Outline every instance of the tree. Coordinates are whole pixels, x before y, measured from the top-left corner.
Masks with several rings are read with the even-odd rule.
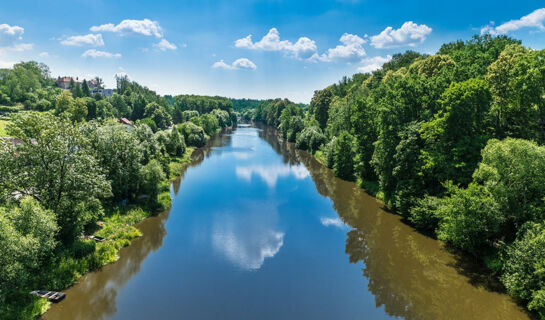
[[[123,95],[119,94],[114,94],[114,96],[110,98],[109,99],[109,100],[115,111],[115,115],[118,117],[129,117],[131,113],[130,107],[128,105],[125,100]]]
[[[50,258],[56,245],[55,236],[58,229],[53,213],[41,207],[38,202],[26,196],[17,204],[12,203],[5,207],[0,207],[0,304],[5,304],[7,295],[15,288],[21,288],[29,284],[34,274],[46,260]]]
[[[449,185],[448,188],[450,195],[442,199],[438,208],[437,213],[440,219],[439,226],[437,232],[438,238],[451,244],[456,247],[475,255],[481,254],[486,249],[491,248],[493,241],[498,235],[504,219],[499,210],[499,206],[492,195],[485,187],[472,183],[465,189],[459,188]]]
[[[183,135],[181,135],[177,129],[173,129],[170,133],[168,137],[168,140],[166,145],[166,149],[169,154],[173,156],[182,156],[185,151],[185,143]]]
[[[508,138],[501,140],[491,139],[482,151],[482,161],[473,176],[475,182],[482,184],[487,188],[498,203],[506,221],[504,233],[507,237],[513,237],[516,228],[521,227],[526,221],[542,221],[545,217],[545,204],[543,200],[545,196],[545,147],[539,146],[534,142],[520,139]]]
[[[81,87],[82,89],[82,95],[83,97],[87,97],[91,96],[90,90],[88,84],[86,80],[84,79]]]
[[[63,90],[60,95],[58,95],[55,101],[55,115],[59,115],[66,112],[67,113],[74,108],[74,104],[75,102],[74,100],[71,92],[67,90]]]
[[[104,171],[106,178],[111,184],[113,196],[112,201],[120,201],[126,199],[135,200],[138,190],[136,181],[138,181],[138,172],[141,166],[143,154],[140,142],[134,130],[128,131],[124,126],[116,124],[102,126],[91,128],[87,134],[90,139],[92,148],[100,166]]]
[[[83,98],[76,98],[72,109],[68,112],[70,112],[70,119],[75,122],[80,122],[84,121],[88,113],[87,105],[86,104],[86,100]]]
[[[352,136],[346,131],[341,133],[335,143],[334,152],[334,164],[333,169],[336,175],[341,178],[348,180],[352,180],[354,176],[354,149],[353,151],[354,140]]]
[[[421,156],[425,161],[422,170],[427,177],[432,177],[440,183],[449,180],[467,185],[471,180],[471,175],[477,166],[480,159],[480,151],[488,140],[486,123],[486,116],[490,107],[491,95],[485,81],[477,79],[472,79],[459,83],[453,83],[441,96],[441,109],[433,120],[422,124],[422,139],[426,142]]]
[[[326,89],[315,91],[315,92],[310,104],[310,111],[314,116],[314,117],[318,122],[322,130],[326,128],[327,122],[329,114],[329,107],[331,103],[332,96],[331,91],[326,88]]]
[[[171,117],[165,109],[164,107],[154,102],[152,102],[145,107],[144,115],[146,118],[150,118],[154,121],[158,128],[163,130],[168,128],[172,123]]]
[[[504,264],[504,271],[501,280],[511,295],[513,295],[517,300],[528,303],[528,309],[538,312],[541,319],[545,318],[545,276],[543,271],[545,266],[545,225],[542,223],[528,223],[521,229],[519,238],[511,244],[507,249]]]
[[[544,96],[545,92],[545,50],[537,51],[529,50],[518,44],[513,44],[507,46],[501,53],[496,61],[489,66],[486,78],[490,85],[495,100],[491,111],[496,137],[501,139],[508,136],[529,139],[543,139],[539,121],[543,119],[545,104]]]
[[[8,151],[0,154],[0,169],[2,176],[0,189],[4,190],[3,197],[9,197],[14,191],[34,198],[45,208],[53,211],[56,215],[60,230],[59,237],[66,242],[71,242],[82,232],[84,227],[97,220],[103,214],[99,199],[111,196],[111,188],[92,154],[87,147],[88,143],[76,127],[68,120],[45,113],[30,112],[17,114],[13,120],[13,125],[8,127],[8,135],[21,139],[22,143],[15,146],[6,144],[2,147]]]
[[[201,147],[206,143],[206,138],[205,133],[203,128],[194,124],[190,122],[185,122],[177,127],[180,131],[184,137],[186,144],[190,146]]]
[[[159,192],[159,183],[165,179],[165,175],[163,172],[161,165],[158,161],[154,159],[144,166],[139,170],[139,175],[140,187],[143,193],[149,196],[150,201],[154,202],[157,201],[157,196]]]
[[[75,83],[71,89],[71,91],[74,97],[79,98],[83,97],[84,95],[83,93],[81,84],[79,82],[75,82]]]
[[[325,143],[326,139],[325,135],[323,134],[321,129],[317,126],[311,126],[303,129],[299,135],[297,135],[296,144],[296,148],[304,150],[308,150],[312,152],[316,151]]]

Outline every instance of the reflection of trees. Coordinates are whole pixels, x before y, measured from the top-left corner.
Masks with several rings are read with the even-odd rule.
[[[484,288],[472,285],[470,279],[454,267],[462,265],[459,259],[443,249],[440,242],[419,234],[401,221],[400,217],[384,211],[381,203],[367,194],[353,183],[337,179],[332,172],[307,153],[296,149],[292,143],[279,142],[275,130],[264,126],[260,136],[270,144],[276,152],[287,158],[283,161],[292,164],[302,162],[310,172],[318,192],[332,200],[334,208],[344,222],[354,229],[348,232],[345,249],[351,263],[363,263],[362,273],[368,280],[368,290],[375,295],[376,306],[383,306],[388,315],[410,319],[520,319],[529,318],[507,295],[489,291]]]
[[[121,250],[117,261],[104,267],[98,271],[90,273],[79,280],[78,284],[66,291],[68,299],[54,306],[45,314],[44,319],[102,319],[116,312],[117,296],[118,291],[124,287],[130,278],[139,272],[142,263],[151,251],[155,251],[162,246],[163,240],[167,233],[164,225],[169,216],[170,210],[159,215],[146,219],[137,226],[144,234],[141,238],[135,239],[130,246]]]

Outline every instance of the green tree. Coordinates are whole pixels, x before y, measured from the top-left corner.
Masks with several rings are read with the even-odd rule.
[[[89,97],[91,96],[90,89],[86,80],[84,79],[81,86],[82,90],[82,96],[85,97]]]
[[[56,245],[55,236],[58,229],[55,219],[55,215],[50,211],[44,209],[34,200],[28,197],[22,199],[18,205],[12,203],[6,207],[0,207],[0,304],[5,304],[7,296],[17,288],[23,288],[29,284],[34,277],[34,273],[50,258]]]
[[[117,124],[96,127],[92,127],[87,134],[92,144],[94,155],[104,172],[107,179],[111,184],[113,196],[112,201],[120,201],[126,199],[133,200],[136,198],[138,190],[136,181],[138,181],[138,172],[141,166],[143,155],[143,151],[141,147],[141,143],[135,131],[128,131],[124,126]]]
[[[60,238],[66,242],[72,242],[85,226],[97,220],[103,214],[99,199],[111,196],[111,188],[92,154],[87,146],[88,142],[70,121],[45,113],[30,112],[17,114],[13,120],[13,124],[8,127],[8,135],[21,139],[22,143],[15,146],[6,144],[2,147],[7,151],[0,154],[0,167],[2,178],[0,182],[4,196],[17,192],[34,198],[45,208],[51,210],[56,214],[58,223],[60,227]]]
[[[329,108],[331,103],[332,97],[331,91],[327,87],[326,89],[315,91],[312,99],[310,105],[310,112],[318,122],[322,130],[326,128],[327,122],[329,114]]]
[[[489,66],[486,78],[490,85],[494,98],[494,102],[491,114],[494,124],[496,138],[504,138],[508,136],[529,139],[543,139],[539,120],[543,120],[543,114],[545,107],[545,50],[537,51],[529,50],[518,44],[513,44],[506,47],[499,56],[497,60]]]
[[[474,174],[474,180],[487,188],[499,204],[500,209],[506,220],[505,236],[512,236],[517,228],[521,226],[527,221],[542,221],[545,217],[545,204],[543,200],[545,196],[545,147],[539,146],[534,142],[520,139],[507,138],[501,141],[494,139],[490,140],[482,152],[482,161]]]
[[[150,201],[154,202],[157,201],[157,196],[159,192],[159,184],[165,179],[165,175],[162,169],[161,165],[158,161],[154,159],[144,166],[139,170],[139,177],[141,191],[149,196]]]
[[[476,255],[483,253],[484,250],[491,248],[493,241],[498,235],[504,218],[500,212],[500,208],[492,195],[485,187],[472,183],[465,189],[458,188],[451,185],[448,187],[450,196],[446,197],[441,200],[441,205],[438,207],[437,214],[440,218],[439,227],[437,231],[438,238],[447,242],[456,247]]]
[[[354,176],[354,140],[352,136],[347,132],[342,132],[338,138],[335,142],[334,151],[334,164],[333,169],[336,175],[341,178],[348,180],[352,180]]]
[[[452,84],[441,96],[441,102],[442,108],[433,120],[422,124],[422,138],[426,142],[421,155],[425,162],[422,169],[425,174],[439,182],[449,180],[467,185],[471,180],[471,175],[477,166],[480,159],[480,151],[484,146],[488,138],[486,131],[486,115],[490,107],[491,95],[484,80],[471,79],[464,82]]]
[[[150,118],[154,121],[158,128],[163,130],[168,128],[172,123],[171,117],[165,109],[164,107],[154,102],[152,102],[145,107],[144,115],[146,118]]]
[[[71,92],[67,90],[65,90],[59,95],[58,95],[55,101],[55,115],[59,115],[66,112],[67,113],[74,108],[74,104],[75,102],[74,100]]]
[[[542,223],[529,223],[521,229],[519,238],[507,248],[505,257],[503,274],[501,280],[511,295],[512,295],[518,300],[528,304],[528,309],[535,311],[539,314],[541,319],[545,319],[545,275],[544,271],[545,265],[545,225]]]

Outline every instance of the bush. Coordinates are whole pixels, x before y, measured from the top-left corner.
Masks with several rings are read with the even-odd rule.
[[[190,146],[201,147],[205,145],[206,141],[206,136],[203,128],[194,124],[190,122],[186,122],[178,126],[178,127],[184,137],[186,144]]]
[[[487,189],[482,186],[472,183],[465,189],[446,185],[450,192],[450,196],[441,199],[441,204],[438,209],[437,214],[441,219],[437,233],[439,239],[446,241],[456,247],[475,255],[481,253],[486,249],[491,247],[494,239],[498,236],[501,224],[504,220],[499,210],[499,206]]]
[[[545,319],[545,224],[529,222],[522,229],[517,240],[512,243],[506,250],[506,256],[504,264],[504,273],[501,277],[501,281],[503,282],[510,294],[520,301],[528,302],[528,309],[538,312],[541,319]]]
[[[427,234],[431,235],[435,234],[435,230],[437,229],[439,222],[439,216],[437,215],[437,211],[440,205],[440,200],[434,197],[426,196],[425,198],[418,200],[415,206],[411,208],[410,213],[409,219],[417,229]]]
[[[326,140],[325,136],[320,128],[316,126],[307,127],[302,130],[297,136],[296,143],[296,147],[299,149],[308,150],[312,152],[317,150],[323,145]]]

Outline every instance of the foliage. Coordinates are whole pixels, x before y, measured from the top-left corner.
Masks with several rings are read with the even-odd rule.
[[[10,195],[14,192],[33,197],[45,208],[51,210],[57,214],[57,221],[60,227],[60,238],[67,242],[72,241],[76,235],[82,232],[85,226],[97,220],[102,214],[102,209],[98,199],[111,196],[111,188],[96,160],[89,149],[87,139],[67,120],[58,118],[46,113],[31,113],[18,113],[13,120],[13,124],[8,127],[8,134],[22,140],[21,144],[3,146],[7,151],[0,154],[0,169],[3,178],[0,184],[0,188],[4,196]]]
[[[336,175],[343,179],[350,180],[354,179],[354,161],[353,163],[354,155],[354,139],[349,133],[345,131],[336,139],[334,147],[334,164],[333,169]]]
[[[200,147],[204,146],[206,140],[206,136],[203,128],[190,122],[186,122],[176,127],[182,134],[187,145],[191,146]]]
[[[440,218],[439,227],[437,231],[438,238],[447,242],[456,247],[476,255],[481,253],[486,249],[491,248],[493,241],[497,235],[503,222],[503,217],[500,212],[498,204],[490,193],[485,187],[475,184],[471,184],[465,189],[458,188],[450,185],[449,190],[450,195],[441,199],[437,212],[438,217]]]
[[[507,289],[517,300],[528,303],[528,309],[538,312],[541,318],[545,318],[545,223],[527,223],[521,230],[519,237],[507,248],[504,268],[504,272],[501,278]]]
[[[23,288],[32,282],[32,273],[37,271],[41,265],[51,257],[53,250],[56,245],[55,236],[58,229],[53,212],[43,209],[37,201],[28,197],[21,200],[19,204],[11,204],[6,207],[0,207],[0,305],[5,304],[11,288]]]

